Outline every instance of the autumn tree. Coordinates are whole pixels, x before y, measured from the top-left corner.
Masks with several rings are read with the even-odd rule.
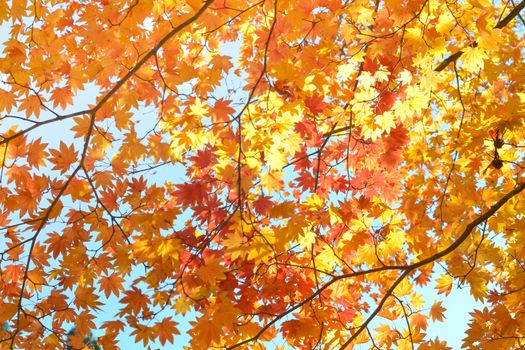
[[[187,349],[260,349],[278,344],[300,349],[350,349],[358,345],[378,349],[448,349],[446,340],[425,335],[428,321],[443,321],[445,311],[440,301],[424,300],[422,289],[431,289],[446,295],[456,286],[466,286],[484,308],[473,311],[463,343],[465,349],[516,349],[525,346],[525,175],[525,85],[523,1],[453,0],[254,0],[0,0],[0,115],[0,222],[3,238],[0,243],[0,349],[77,349],[95,344],[105,350],[116,349],[121,339],[128,338],[145,346],[174,343],[182,315],[193,314]]]

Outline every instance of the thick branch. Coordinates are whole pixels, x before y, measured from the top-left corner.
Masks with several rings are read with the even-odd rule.
[[[434,69],[434,71],[439,72],[443,70],[451,63],[456,61],[463,53],[463,51],[461,50],[448,57],[443,61],[442,61],[440,65]]]
[[[524,0],[516,6],[506,17],[499,21],[495,27],[496,29],[500,29],[504,27],[513,19],[517,16],[518,16],[520,12],[524,7],[525,9],[525,0]]]
[[[195,14],[176,27],[163,38],[148,52],[141,59],[128,73],[117,82],[111,90],[105,94],[102,98],[92,109],[84,110],[66,115],[60,116],[46,120],[34,123],[32,126],[22,130],[8,137],[3,137],[0,141],[0,145],[8,143],[11,140],[26,134],[32,130],[53,122],[69,119],[76,116],[87,114],[93,115],[118,91],[142,66],[161,49],[163,45],[183,29],[199,18],[202,14],[213,2],[213,0],[207,0],[204,4]]]
[[[234,349],[243,345],[257,340],[272,326],[288,315],[314,299],[330,286],[340,280],[380,272],[394,270],[399,270],[403,271],[400,275],[387,291],[376,308],[368,318],[348,340],[342,345],[341,349],[345,349],[350,343],[356,339],[359,335],[377,315],[387,300],[392,294],[397,286],[412,272],[418,268],[435,261],[449,254],[459,247],[469,236],[473,229],[496,213],[505,203],[525,189],[525,182],[513,189],[492,206],[485,213],[469,223],[461,235],[449,246],[443,250],[431,256],[413,264],[405,266],[384,266],[363,271],[359,271],[334,277],[319,288],[307,298],[279,315],[262,327],[256,335],[231,346],[226,347],[226,349]]]
[[[362,332],[375,317],[379,313],[387,299],[391,296],[397,286],[413,271],[418,268],[435,261],[449,254],[458,248],[469,236],[475,227],[488,219],[493,215],[506,203],[512,198],[525,189],[525,182],[524,182],[513,189],[492,206],[485,213],[469,223],[461,235],[449,246],[445,249],[429,257],[411,265],[407,266],[407,268],[389,288],[374,311],[350,338],[342,345],[340,349],[344,349]]]
[[[199,18],[208,6],[212,4],[213,0],[209,0],[204,3],[203,7],[187,20],[175,28],[169,33],[153,48],[122,78],[118,81],[115,85],[91,110],[75,113],[69,116],[88,113],[90,116],[90,124],[88,129],[79,161],[77,165],[58,192],[42,216],[42,219],[31,240],[24,272],[21,283],[20,294],[18,300],[18,310],[16,314],[16,328],[14,333],[9,339],[11,339],[10,349],[14,349],[15,339],[20,330],[21,313],[24,313],[23,308],[24,291],[28,281],[28,275],[34,248],[38,237],[41,232],[47,224],[51,213],[58,203],[69,185],[79,171],[84,167],[84,163],[87,153],[93,131],[95,127],[95,117],[97,112],[143,65],[171,38],[187,26]],[[66,118],[65,117],[59,117],[37,124],[12,136],[12,138],[17,137],[41,125]],[[8,142],[9,139],[4,138],[2,142]]]
[[[25,120],[34,124],[29,127],[17,132],[7,137],[1,136],[0,145],[6,144],[10,141],[27,133],[34,129],[47,124],[72,118],[73,117],[88,114],[91,110],[84,110],[66,115],[61,115],[53,118],[41,121],[35,122],[36,121]],[[3,118],[10,117],[14,117],[12,116],[6,116]],[[22,119],[21,117],[16,119]]]
[[[497,29],[502,29],[519,14],[522,9],[525,8],[525,0],[524,0],[516,6],[507,16],[499,21],[494,28]],[[451,63],[456,61],[464,53],[461,50],[448,57],[437,66],[434,71],[438,72],[443,70]],[[475,42],[473,46],[476,47],[477,43]]]

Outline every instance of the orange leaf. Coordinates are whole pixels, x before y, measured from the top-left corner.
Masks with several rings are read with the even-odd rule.
[[[55,108],[59,106],[63,109],[64,109],[69,105],[73,103],[73,94],[70,88],[71,87],[66,86],[65,87],[59,88],[55,88],[52,93],[51,98],[53,101],[53,108]]]
[[[29,165],[39,170],[40,166],[45,164],[45,161],[48,155],[47,149],[48,145],[47,143],[42,143],[40,137],[34,141],[28,146],[28,156],[27,158]]]
[[[442,322],[444,319],[444,314],[443,314],[446,310],[443,306],[442,308],[442,304],[440,301],[436,301],[432,306],[430,311],[429,314],[432,320]]]
[[[26,111],[26,115],[28,118],[34,115],[34,116],[39,117],[42,106],[40,100],[37,96],[33,95],[32,95],[23,99],[21,103],[20,104],[19,109],[23,111],[24,110]]]
[[[104,292],[104,293],[107,298],[112,294],[119,296],[121,290],[123,289],[122,284],[125,280],[116,274],[111,274],[110,276],[102,277],[101,277],[99,281],[100,285],[100,290]]]
[[[181,334],[176,327],[177,323],[169,318],[165,318],[160,322],[156,323],[154,327],[159,338],[160,343],[164,346],[166,342],[173,343],[174,341],[174,335]]]
[[[411,326],[417,329],[424,330],[426,330],[427,326],[427,316],[423,314],[419,313],[414,313],[409,317]]]
[[[212,111],[212,121],[215,123],[223,122],[227,122],[230,120],[230,116],[236,111],[234,109],[230,107],[230,105],[232,101],[230,100],[225,100],[221,98],[216,101],[214,107]]]
[[[50,151],[51,157],[50,162],[54,164],[52,170],[60,170],[61,174],[67,171],[74,162],[77,161],[77,152],[76,154],[73,144],[69,147],[63,142],[61,140],[60,144],[59,149],[51,149]]]
[[[11,320],[18,310],[18,305],[15,303],[0,303],[0,323],[2,324],[7,321]]]
[[[220,259],[216,258],[208,258],[203,266],[200,267],[197,273],[204,281],[211,285],[215,285],[217,280],[223,280],[226,278],[225,274],[226,268],[220,264]]]

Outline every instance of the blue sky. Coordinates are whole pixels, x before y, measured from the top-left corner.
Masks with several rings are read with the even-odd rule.
[[[428,336],[432,338],[439,336],[442,340],[446,340],[451,348],[456,349],[461,348],[461,340],[464,336],[464,332],[467,328],[467,323],[469,318],[468,313],[476,307],[481,307],[480,303],[475,302],[470,296],[468,287],[460,289],[454,288],[449,296],[438,295],[431,284],[421,290],[429,308],[436,299],[442,301],[444,306],[447,310],[445,314],[446,318],[445,323],[429,323]],[[55,124],[50,124],[42,127],[31,133],[33,139],[42,137],[45,142],[55,146],[61,141],[69,144],[74,141],[71,133],[65,132],[72,126],[71,120]],[[180,182],[185,180],[184,168],[180,167],[161,167],[147,180],[157,183],[161,183],[165,181]],[[189,329],[189,323],[196,315],[189,312],[185,317],[179,317],[179,329],[182,334],[176,337],[175,345],[167,345],[163,347],[158,344],[151,348],[158,349],[177,349],[188,343],[189,337],[185,332]],[[98,91],[92,86],[88,86],[86,90],[79,94],[75,99],[74,105],[64,112],[71,112],[81,110],[94,103]],[[121,347],[133,349],[139,347],[134,342],[132,338],[125,335],[120,335]],[[104,307],[102,313],[98,315],[100,320],[110,320],[114,318],[115,307]],[[150,128],[152,119],[144,119],[137,131],[138,133],[145,132]],[[224,53],[235,57],[238,46],[232,44],[225,48]],[[2,120],[0,124],[0,133],[6,130],[15,122],[11,120]],[[0,28],[0,42],[4,41],[9,30],[5,22]],[[140,119],[150,111],[138,109],[136,115]],[[372,324],[376,326],[385,321],[378,319]],[[182,224],[186,218],[182,217],[178,223]],[[48,227],[46,232],[52,231],[54,227]],[[442,274],[438,266],[436,275]],[[241,82],[231,81],[233,85]],[[227,94],[225,86],[222,93]],[[4,243],[0,240],[0,249]],[[140,268],[134,272],[140,274]],[[45,119],[45,114],[40,118]],[[271,349],[271,344],[266,345]],[[276,345],[284,345],[277,342]],[[2,83],[0,87],[5,88]]]

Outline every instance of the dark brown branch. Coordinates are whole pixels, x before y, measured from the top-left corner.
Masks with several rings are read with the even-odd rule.
[[[358,335],[362,332],[381,310],[384,304],[394,291],[397,286],[412,272],[416,269],[440,259],[457,249],[470,235],[474,228],[491,217],[493,215],[506,203],[512,198],[521,192],[525,189],[525,182],[516,187],[504,196],[484,213],[468,224],[462,234],[449,246],[445,249],[429,257],[411,265],[407,266],[407,268],[396,280],[387,291],[380,302],[372,313],[351,337],[342,345],[340,349],[344,349],[356,339]]]
[[[242,186],[241,187],[242,158],[243,151],[242,144],[242,116],[251,103],[253,96],[254,96],[259,85],[267,71],[268,61],[268,50],[277,21],[277,0],[274,0],[274,14],[272,23],[269,29],[268,37],[265,43],[263,56],[262,69],[249,94],[245,104],[241,110],[237,114],[233,120],[237,120],[238,126],[238,138],[239,150],[237,160],[237,187],[238,205],[242,223],[243,217]]]
[[[524,0],[516,6],[506,17],[499,21],[495,27],[493,28],[497,29],[500,29],[504,27],[513,19],[517,16],[518,16],[520,12],[524,7],[525,9],[525,0]]]
[[[116,84],[91,110],[74,113],[72,115],[84,114],[86,113],[90,115],[90,124],[85,139],[81,155],[78,164],[69,176],[54,198],[42,217],[40,224],[31,238],[31,243],[28,251],[28,255],[21,283],[20,293],[17,304],[18,308],[15,321],[16,327],[14,332],[9,339],[11,340],[10,349],[14,349],[15,339],[20,331],[21,314],[26,312],[23,309],[24,291],[29,279],[28,275],[34,248],[36,244],[38,236],[47,224],[51,213],[58,203],[69,185],[79,171],[83,168],[88,149],[93,131],[95,127],[95,117],[97,112],[152,56],[170,39],[187,26],[199,18],[205,10],[212,4],[213,0],[208,0],[204,4],[194,15],[176,27],[169,33],[153,48],[122,78]],[[9,142],[10,139],[22,135],[26,132],[39,126],[52,121],[64,119],[62,115],[39,124],[35,124],[31,127],[11,136],[11,138],[4,138],[0,144]]]
[[[502,29],[519,14],[522,9],[525,8],[525,0],[524,0],[516,6],[507,16],[499,21],[494,28],[497,29]],[[451,63],[456,61],[464,53],[461,50],[448,57],[437,66],[433,71],[439,72],[443,70]],[[476,41],[473,45],[473,47],[477,47]]]
[[[32,130],[44,125],[55,122],[60,121],[74,117],[90,113],[90,110],[84,110],[66,115],[60,115],[56,117],[38,122],[27,120],[25,121],[33,122],[33,125],[27,128],[15,133],[10,136],[6,137],[2,136],[2,140],[0,140],[0,145],[5,144],[14,139],[27,133]],[[10,115],[5,117],[11,117]]]
[[[403,271],[396,281],[391,285],[374,311],[358,329],[343,345],[341,349],[346,348],[350,343],[354,341],[361,332],[366,329],[368,325],[380,311],[384,304],[394,291],[397,286],[412,272],[418,268],[435,261],[449,254],[459,247],[469,236],[473,229],[496,213],[505,203],[525,189],[525,183],[522,183],[504,196],[497,202],[485,213],[468,224],[463,233],[459,236],[457,240],[445,249],[429,257],[411,265],[401,266],[384,266],[367,270],[355,272],[334,277],[319,288],[307,298],[277,316],[261,328],[259,332],[252,337],[244,340],[236,344],[226,347],[226,349],[233,349],[256,340],[272,326],[291,313],[314,299],[330,286],[340,280],[380,272],[392,270],[399,270]]]
[[[440,65],[434,69],[434,71],[439,72],[443,70],[451,63],[456,61],[463,53],[464,52],[460,50],[454,54],[448,57],[443,61],[442,61]]]
[[[330,131],[328,132],[326,136],[322,135],[326,138],[322,144],[317,151],[318,155],[316,171],[315,179],[314,192],[318,192],[317,191],[319,180],[320,173],[321,159],[321,155],[323,150],[327,144],[330,138],[334,133],[334,131],[337,125],[337,121],[332,127]]]

